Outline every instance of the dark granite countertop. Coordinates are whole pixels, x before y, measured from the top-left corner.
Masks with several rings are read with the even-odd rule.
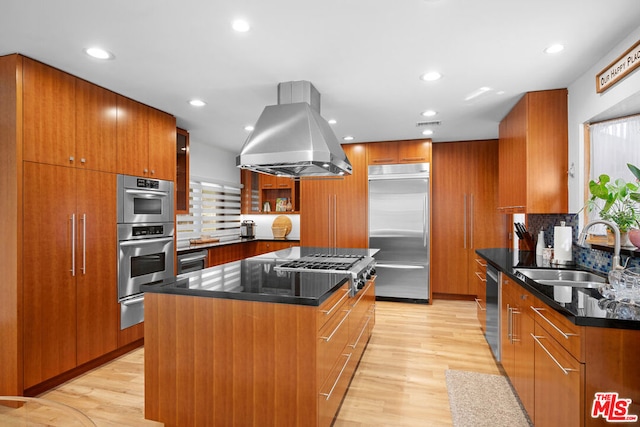
[[[272,252],[241,260],[212,267],[198,271],[183,274],[176,277],[175,281],[168,281],[160,284],[144,286],[142,290],[148,292],[253,301],[318,306],[349,280],[348,274],[305,272],[275,271],[274,266],[309,254],[330,253],[326,248],[304,247],[295,247]],[[347,254],[370,255],[370,251],[366,249],[330,249]]]
[[[554,286],[540,284],[518,273],[516,267],[537,268],[567,268],[587,271],[598,274],[604,277],[602,273],[580,267],[559,267],[552,265],[537,265],[535,253],[530,251],[519,251],[503,248],[494,248],[492,249],[480,249],[475,252],[485,260],[552,308],[560,313],[576,325],[625,329],[635,329],[640,330],[640,320],[631,320],[621,319],[599,307],[598,302],[604,298],[597,289],[577,288],[571,288],[571,303],[558,302],[554,298]]]

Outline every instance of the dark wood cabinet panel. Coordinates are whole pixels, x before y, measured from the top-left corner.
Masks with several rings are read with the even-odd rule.
[[[118,94],[117,99],[117,157],[118,173],[137,176],[148,176],[149,145],[149,131],[148,120],[149,108],[144,105]]]
[[[353,174],[340,178],[330,178],[303,180],[301,186],[301,246],[307,246],[355,248],[368,248],[368,173],[366,163],[366,146],[362,144],[344,144],[343,148],[353,167]]]
[[[409,163],[426,163],[431,161],[431,146],[432,142],[429,138],[424,140],[402,140],[396,141],[374,142],[367,144],[367,165],[386,164]]]
[[[176,214],[189,214],[190,170],[189,133],[185,130],[177,128],[176,133],[176,167],[175,194]],[[243,210],[242,213],[248,213]],[[244,197],[243,202],[244,207]]]
[[[76,135],[75,166],[83,168],[108,172],[116,172],[117,147],[116,142],[117,119],[116,114],[116,94],[93,84],[80,79],[76,79]]]
[[[118,336],[120,307],[114,294],[117,281],[116,188],[116,175],[91,171],[78,171],[75,189],[76,189],[78,224],[78,238],[76,243],[77,263],[79,270],[76,283],[77,323],[77,361],[78,365],[89,361],[115,350],[118,346]]]
[[[24,162],[24,217],[23,258],[28,268],[24,269],[23,293],[25,297],[23,311],[24,333],[24,387],[28,388],[76,366],[76,302],[75,281],[78,270],[74,268],[74,252],[77,260],[78,253],[75,249],[75,233],[77,221],[75,191],[68,191],[74,188],[76,172],[73,168]]]
[[[59,70],[28,58],[23,58],[23,85],[22,89],[23,101],[23,155],[25,160],[43,163],[62,165],[73,165],[75,156],[76,108],[75,88],[76,78]]]
[[[506,242],[504,227],[505,217],[497,211],[497,174],[498,140],[484,140],[434,144],[433,149],[432,184],[431,280],[433,293],[443,295],[476,295],[476,249],[491,247],[503,247]],[[452,259],[464,260],[453,264]]]
[[[567,170],[568,156],[567,89],[551,90],[526,93],[502,121],[499,128],[500,152],[499,173],[500,179],[499,206],[504,212],[547,213],[565,213],[568,208]]]
[[[148,165],[149,177],[163,180],[175,181],[176,177],[176,147],[177,143],[176,136],[176,121],[174,116],[152,108],[146,107],[149,109],[148,116],[148,132],[149,136],[148,145]]]

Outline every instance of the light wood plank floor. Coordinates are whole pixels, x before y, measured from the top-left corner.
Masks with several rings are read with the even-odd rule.
[[[376,302],[376,325],[371,339],[354,377],[335,424],[336,427],[379,426],[451,426],[451,418],[445,380],[445,369],[465,370],[493,374],[500,373],[480,329],[476,316],[475,302],[465,301],[446,301],[436,300],[432,306],[386,302]],[[40,396],[72,406],[87,414],[99,426],[158,426],[162,424],[144,420],[143,349],[138,349]]]

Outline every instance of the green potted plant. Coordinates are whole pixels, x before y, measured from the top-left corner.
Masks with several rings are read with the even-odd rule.
[[[589,189],[591,196],[587,203],[587,207],[589,211],[598,210],[599,218],[613,222],[618,226],[621,234],[622,245],[630,245],[627,234],[629,230],[638,226],[638,220],[640,217],[636,200],[640,200],[639,186],[634,183],[628,182],[623,179],[617,179],[613,182],[608,174],[602,174],[597,181],[591,180],[589,183]]]
[[[634,246],[640,249],[640,230],[638,227],[640,226],[640,222],[636,221],[636,227],[629,230],[628,235],[629,239]],[[633,165],[628,163],[627,165],[629,169],[635,177],[637,182],[640,182],[640,169]],[[640,193],[636,192],[632,192],[629,197],[636,202],[640,202]]]

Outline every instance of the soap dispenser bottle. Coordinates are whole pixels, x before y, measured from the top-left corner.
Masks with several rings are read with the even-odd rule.
[[[544,251],[545,246],[544,239],[544,231],[540,229],[539,233],[536,246],[536,256],[542,256]]]

